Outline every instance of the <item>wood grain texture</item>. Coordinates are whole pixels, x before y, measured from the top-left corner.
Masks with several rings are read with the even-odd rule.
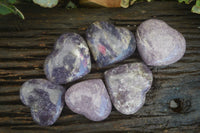
[[[38,6],[24,4],[19,7],[26,17],[25,21],[18,19],[15,15],[3,16],[0,17],[0,133],[10,133],[62,132],[117,132],[171,132],[200,132],[200,15],[190,13],[191,6],[180,4],[173,2],[162,2],[140,3],[136,4],[132,7],[127,9],[117,8],[119,9],[93,8],[82,8],[69,10],[56,8],[50,9],[45,9]],[[113,108],[111,115],[105,120],[101,122],[92,122],[83,117],[72,112],[65,106],[61,116],[53,126],[47,127],[42,127],[34,123],[31,117],[29,108],[23,105],[19,98],[19,89],[23,82],[32,78],[45,78],[43,70],[43,65],[45,57],[51,52],[55,41],[60,35],[66,32],[76,32],[85,37],[84,33],[88,25],[95,21],[102,20],[107,20],[112,22],[116,25],[126,27],[134,33],[138,25],[143,21],[150,18],[157,18],[165,21],[170,25],[179,31],[185,36],[187,43],[186,53],[180,61],[171,65],[163,67],[150,67],[153,72],[154,76],[153,86],[147,94],[147,98],[145,104],[136,114],[127,116],[119,113]],[[121,62],[102,69],[99,69],[92,58],[92,69],[91,73],[76,82],[88,79],[103,78],[103,72],[108,69],[125,63],[134,62],[142,62],[137,51],[131,57]],[[170,101],[174,102],[179,106],[176,108],[170,108]],[[75,82],[65,85],[66,88],[75,83]]]

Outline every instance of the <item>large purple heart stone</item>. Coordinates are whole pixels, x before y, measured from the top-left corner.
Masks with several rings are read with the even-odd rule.
[[[63,98],[65,90],[62,86],[58,85],[56,85],[44,79],[33,79],[26,81],[22,86],[20,90],[20,98],[23,103],[31,109],[31,114],[33,118],[33,120],[42,126],[48,126],[54,124],[60,115],[64,105],[64,100]]]
[[[65,84],[69,82],[71,82],[80,78],[89,73],[91,69],[90,53],[86,43],[83,38],[79,35],[75,33],[67,33],[60,36],[60,37],[57,41],[54,48],[54,51],[46,58],[44,66],[44,70],[47,78],[51,81],[57,84]]]
[[[168,65],[176,62],[181,59],[185,52],[186,48],[186,43],[185,39],[181,33],[171,27],[163,21],[161,20],[153,19],[149,19],[140,24],[140,25],[137,29],[136,34],[137,46],[139,53],[141,56],[144,62],[148,65],[155,66],[159,66]]]
[[[92,79],[94,80],[89,80],[80,82],[72,86],[66,91],[65,96],[65,101],[68,107],[74,112],[78,114],[80,114],[93,121],[99,121],[103,120],[107,118],[111,112],[112,105],[111,104],[110,98],[108,94],[104,84],[102,80],[100,79]]]
[[[146,94],[151,87],[151,86],[153,79],[152,74],[148,67],[146,66],[142,63],[131,63],[129,64],[125,64],[109,70],[104,73],[107,88],[111,98],[111,100],[116,109],[123,114],[129,115],[134,113],[138,111],[143,105],[145,101],[145,98]]]
[[[89,26],[86,32],[86,34],[87,42],[95,60],[100,68],[120,61],[125,59],[134,53],[134,52],[136,48],[136,43],[134,35],[133,36],[132,32],[125,28],[120,27],[116,27],[112,24],[108,22],[100,21],[102,22],[95,22]]]

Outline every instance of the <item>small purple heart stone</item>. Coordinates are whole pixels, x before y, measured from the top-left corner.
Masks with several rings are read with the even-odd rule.
[[[92,79],[94,80],[89,80],[80,82],[72,86],[66,91],[65,96],[65,101],[68,107],[74,112],[78,114],[80,114],[93,121],[101,121],[107,118],[111,112],[112,107],[109,95],[108,94],[104,84],[102,80],[100,79]]]
[[[46,75],[47,79],[56,84],[65,84],[69,82],[71,82],[80,78],[89,73],[91,69],[90,53],[86,43],[83,38],[79,35],[75,33],[67,33],[62,35],[61,35],[59,39],[57,41],[54,48],[54,51],[46,58],[44,66],[44,71]]]
[[[44,79],[30,79],[23,84],[20,90],[20,98],[23,103],[31,109],[31,114],[35,122],[42,126],[48,126],[54,124],[56,120],[57,120],[61,113],[64,105],[64,100],[63,98],[65,90],[62,86],[58,85],[56,85]]]
[[[161,20],[153,19],[149,19],[140,24],[140,25],[137,29],[136,34],[137,46],[139,53],[141,56],[143,60],[147,65],[156,66],[162,66],[171,64],[176,62],[182,58],[185,52],[186,48],[186,43],[185,39],[181,33],[171,27],[163,21]]]
[[[102,21],[100,22],[97,21],[90,25],[87,30],[86,33],[87,42],[95,60],[100,68],[120,61],[125,59],[134,53],[134,52],[136,48],[136,43],[134,35],[133,36],[132,32],[125,28],[120,27],[116,27],[112,24],[111,23]]]
[[[139,110],[143,105],[145,101],[145,98],[146,94],[151,87],[152,81],[153,81],[153,77],[151,72],[147,66],[142,63],[132,63],[128,64],[125,64],[109,70],[104,73],[104,75],[106,83],[107,88],[111,98],[111,100],[116,109],[123,114],[130,115],[128,114],[133,114]]]

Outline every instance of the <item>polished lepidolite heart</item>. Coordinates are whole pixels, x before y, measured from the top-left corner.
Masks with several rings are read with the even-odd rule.
[[[89,26],[86,32],[86,36],[89,47],[93,55],[93,56],[99,67],[103,67],[120,61],[123,60],[128,57],[134,53],[136,47],[136,43],[134,35],[133,36],[132,32],[125,28],[120,27],[116,27],[112,24],[107,22],[102,21],[100,22],[95,22]]]
[[[110,99],[104,84],[102,80],[100,79],[92,79],[94,80],[89,80],[80,82],[70,87],[66,92],[65,97],[65,101],[67,105],[73,112],[83,115],[87,118],[93,121],[99,121],[103,120],[109,116],[112,107]]]
[[[131,63],[129,64],[125,64],[112,69],[107,71],[104,73],[105,77],[106,85],[111,98],[111,100],[116,109],[120,112],[124,114],[132,114],[138,111],[143,105],[145,101],[145,97],[147,92],[151,87],[152,81],[153,79],[151,71],[142,63]]]
[[[186,43],[185,39],[182,34],[165,23],[164,21],[155,19],[151,19],[146,21],[140,24],[140,25],[137,29],[136,35],[137,45],[138,50],[144,62],[148,65],[155,66],[159,66],[168,65],[176,62],[181,59],[185,52],[186,48]]]
[[[75,33],[66,33],[61,36],[57,41],[54,48],[54,51],[46,58],[44,66],[44,70],[47,78],[51,81],[57,84],[65,84],[72,81],[76,80],[82,77],[90,72],[91,66],[90,55],[89,50],[86,43],[83,38],[79,35]]]
[[[63,108],[64,103],[64,99],[63,98],[65,90],[62,86],[53,84],[50,82],[44,79],[33,79],[26,81],[22,86],[20,90],[20,98],[23,103],[31,109],[31,114],[34,120],[35,121],[39,124],[43,126],[45,126],[52,125],[58,118]]]

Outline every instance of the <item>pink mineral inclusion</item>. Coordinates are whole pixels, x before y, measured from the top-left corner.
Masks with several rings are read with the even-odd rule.
[[[104,56],[106,53],[106,48],[101,44],[98,45],[98,49]]]

